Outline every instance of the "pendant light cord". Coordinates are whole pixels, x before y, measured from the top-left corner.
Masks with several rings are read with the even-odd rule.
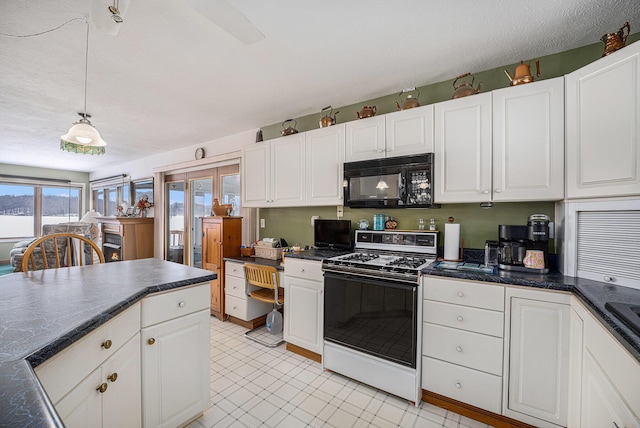
[[[58,26],[54,28],[40,32],[31,34],[19,35],[0,33],[0,36],[15,38],[24,38],[38,36],[51,32],[55,31],[63,27],[72,22],[79,20],[84,20],[89,26],[87,17],[80,18],[73,18]]]
[[[89,43],[89,32],[90,26],[88,20],[85,19],[87,28],[86,35],[86,39],[85,62],[85,76],[84,99],[84,119],[88,118],[87,117],[87,98],[88,76],[88,65]]]

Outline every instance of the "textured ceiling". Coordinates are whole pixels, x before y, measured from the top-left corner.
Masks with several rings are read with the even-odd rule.
[[[615,31],[628,19],[634,33],[640,21],[640,1],[636,0],[540,0],[533,2],[458,0],[395,0],[326,0],[319,2],[287,0],[227,0],[228,4],[243,14],[266,38],[246,46],[192,8],[190,0],[120,0],[124,21],[114,36],[91,25],[87,111],[108,145],[105,156],[80,155],[59,151],[59,137],[66,132],[84,106],[84,59],[86,28],[83,20],[74,21],[58,30],[35,37],[13,38],[0,36],[0,163],[87,171],[210,140],[320,111],[325,105],[342,106],[394,93],[406,87],[426,85],[454,78],[462,70],[480,71],[597,42],[602,34]],[[77,17],[89,16],[93,5],[113,0],[3,0],[0,4],[0,33],[20,35],[42,32]],[[105,22],[94,11],[93,22]]]

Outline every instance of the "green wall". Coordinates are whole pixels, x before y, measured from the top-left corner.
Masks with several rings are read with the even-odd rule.
[[[454,217],[456,223],[461,223],[461,237],[464,241],[464,248],[484,248],[485,240],[498,240],[498,224],[526,225],[529,214],[545,214],[554,219],[554,202],[549,202],[526,203],[495,203],[493,208],[486,209],[477,204],[448,204],[436,209],[354,209],[344,208],[344,219],[352,220],[352,227],[357,229],[357,222],[362,218],[367,219],[372,227],[374,214],[383,214],[397,220],[399,230],[416,230],[419,218],[424,218],[428,228],[429,219],[434,218],[439,232],[439,245],[443,247],[443,230],[448,217]],[[313,245],[313,230],[310,217],[316,215],[323,219],[337,219],[337,206],[326,207],[276,208],[260,209],[259,217],[265,219],[265,228],[260,230],[260,237],[284,238],[291,245],[298,244],[303,245]]]
[[[601,42],[555,54],[540,57],[541,76],[536,80],[542,80],[562,76],[571,72],[602,57],[604,45]],[[378,114],[386,114],[397,110],[395,102],[399,100],[398,94],[404,88],[399,88],[397,93],[370,100],[363,101],[347,106],[333,106],[334,110],[341,112],[336,116],[338,124],[358,119],[356,113],[365,105],[376,105]],[[510,82],[504,72],[505,68],[513,76],[514,69],[520,62],[513,64],[500,66],[490,70],[479,72],[472,70],[475,79],[474,88],[479,82],[483,82],[481,92],[485,92],[509,86]],[[450,80],[416,88],[420,91],[419,100],[422,106],[451,99],[454,89],[452,85],[454,77]],[[319,128],[319,118],[324,115],[318,110],[318,113],[302,117],[296,118],[297,124],[296,129],[301,132]],[[279,137],[282,130],[282,123],[276,123],[268,126],[262,127],[263,137],[266,140]],[[640,33],[630,34],[627,40],[628,45],[640,39]],[[532,73],[535,73],[535,62],[531,61]],[[529,61],[528,57],[521,60]],[[472,83],[468,79],[466,83]]]
[[[466,248],[483,248],[486,239],[496,240],[498,224],[525,225],[530,214],[538,213],[547,214],[554,220],[554,202],[536,202],[534,203],[496,203],[492,209],[483,209],[477,204],[453,204],[430,210],[412,209],[378,210],[344,208],[344,218],[352,220],[355,224],[361,218],[367,218],[372,225],[373,213],[380,213],[392,217],[398,221],[400,229],[417,229],[418,218],[424,218],[426,224],[431,217],[436,220],[438,230],[443,231],[443,226],[449,216],[455,217],[455,222],[461,224],[461,234]],[[313,241],[313,230],[310,219],[312,215],[317,215],[321,218],[336,219],[336,206],[330,207],[298,208],[277,208],[261,209],[259,217],[265,219],[266,227],[259,231],[260,237],[285,238],[289,244],[311,245]],[[590,45],[551,55],[540,57],[541,75],[539,80],[563,76],[602,57],[604,44],[595,43]],[[378,115],[396,111],[395,103],[399,98],[396,93],[375,99],[363,101],[347,106],[334,106],[334,110],[340,110],[336,122],[341,123],[357,119],[356,113],[365,105],[376,105]],[[474,72],[475,84],[482,81],[482,92],[508,87],[510,83],[504,72],[505,68],[512,74],[519,62],[480,72]],[[453,93],[452,79],[444,82],[418,87],[420,105],[426,105],[450,99]],[[298,131],[302,132],[319,128],[318,120],[323,115],[319,113],[296,118]],[[264,140],[280,137],[282,126],[280,122],[262,128]],[[627,42],[632,43],[640,39],[640,32],[629,36]],[[443,245],[443,233],[439,233],[439,245]],[[532,60],[532,73],[536,70]]]

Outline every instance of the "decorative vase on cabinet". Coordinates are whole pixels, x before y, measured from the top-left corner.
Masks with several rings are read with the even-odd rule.
[[[204,217],[202,220],[202,230],[203,268],[213,271],[217,273],[217,279],[211,282],[211,314],[223,321],[225,317],[224,290],[224,258],[229,257],[240,256],[240,248],[242,240],[242,217]]]

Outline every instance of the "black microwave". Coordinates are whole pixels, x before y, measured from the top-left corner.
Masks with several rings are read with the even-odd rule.
[[[433,153],[418,155],[344,163],[344,205],[353,208],[429,208],[433,206]]]

